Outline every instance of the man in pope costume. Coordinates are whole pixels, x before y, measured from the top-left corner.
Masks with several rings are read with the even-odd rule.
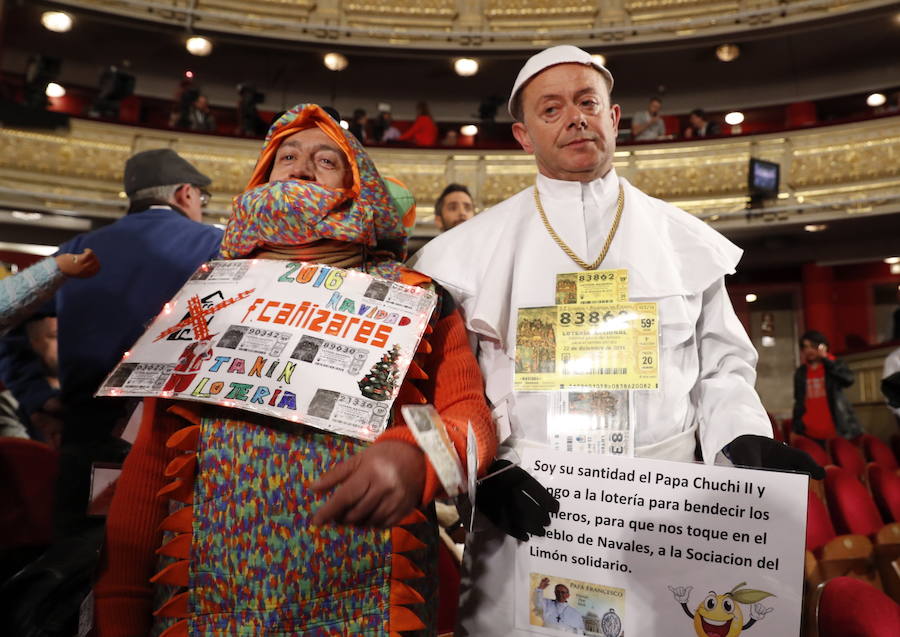
[[[412,261],[415,268],[436,280],[450,292],[461,309],[471,338],[477,342],[479,359],[503,451],[513,461],[524,446],[549,444],[547,392],[514,392],[518,308],[554,306],[557,274],[599,269],[627,269],[630,302],[657,302],[659,321],[659,391],[634,391],[634,455],[680,461],[729,462],[742,465],[805,470],[817,476],[821,470],[804,456],[772,440],[769,420],[754,388],[757,355],[731,305],[723,276],[734,272],[742,251],[700,220],[671,205],[646,195],[615,173],[613,159],[620,109],[609,100],[614,78],[586,52],[573,46],[556,46],[530,57],[516,79],[509,102],[515,138],[536,160],[538,173],[535,184],[429,243]],[[468,538],[458,634],[482,637],[526,635],[513,627],[514,588],[511,583],[517,540],[488,525]]]

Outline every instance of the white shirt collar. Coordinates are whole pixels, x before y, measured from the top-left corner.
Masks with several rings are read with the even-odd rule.
[[[615,168],[611,168],[605,176],[589,182],[570,181],[554,179],[539,173],[537,177],[537,185],[542,198],[546,197],[552,199],[562,199],[583,197],[589,192],[598,202],[611,192],[618,193],[618,178]]]

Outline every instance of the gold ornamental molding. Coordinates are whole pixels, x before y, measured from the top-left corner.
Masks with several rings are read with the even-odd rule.
[[[650,195],[670,201],[721,229],[757,223],[816,223],[853,216],[900,213],[900,115],[860,122],[777,134],[748,136],[701,141],[622,146],[615,153],[614,164],[618,173]],[[168,131],[73,119],[67,131],[36,131],[0,127],[0,210],[35,211],[51,216],[107,220],[123,215],[126,204],[121,184],[124,161],[134,152],[161,147],[173,148],[211,177],[213,198],[205,217],[209,223],[224,223],[230,213],[231,199],[243,189],[252,171],[261,141]],[[416,195],[419,220],[417,235],[434,235],[433,203],[446,184],[456,182],[468,185],[480,211],[532,185],[536,171],[533,158],[523,152],[446,149],[373,148],[369,150],[381,173],[402,180]],[[761,209],[748,210],[747,169],[751,156],[776,162],[781,165],[781,193]]]
[[[221,32],[284,40],[370,46],[484,50],[517,48],[532,49],[562,43],[609,49],[619,45],[719,36],[840,16],[897,4],[887,0],[604,0],[411,0],[58,0],[58,4],[184,27],[200,32]]]

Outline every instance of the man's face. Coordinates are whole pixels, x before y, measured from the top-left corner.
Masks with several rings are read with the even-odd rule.
[[[195,104],[196,107],[201,110],[205,110],[208,106],[208,100],[206,96],[201,95],[196,99]]]
[[[689,116],[690,124],[695,128],[702,128],[704,122],[702,118],[697,115],[693,114]]]
[[[533,153],[541,173],[553,179],[587,182],[606,175],[612,165],[620,112],[619,105],[610,105],[607,87],[601,74],[592,67],[579,64],[560,64],[542,72],[531,80],[521,91],[523,121],[513,124],[513,133],[526,152]]]
[[[659,114],[661,109],[661,102],[657,100],[652,100],[649,102],[648,111],[649,113],[654,116]]]
[[[554,590],[556,602],[567,602],[569,595],[569,590],[563,585],[557,585]]]
[[[467,193],[460,191],[452,192],[445,196],[443,200],[440,215],[436,216],[435,221],[441,230],[448,230],[472,218],[474,214],[474,206],[471,198]]]
[[[314,182],[327,187],[336,188],[349,187],[352,174],[343,152],[327,134],[317,127],[313,127],[298,132],[286,138],[277,151],[269,178],[270,182],[294,179]]]
[[[823,344],[817,345],[806,338],[801,341],[801,355],[806,363],[812,363],[821,359],[827,351],[827,347]]]

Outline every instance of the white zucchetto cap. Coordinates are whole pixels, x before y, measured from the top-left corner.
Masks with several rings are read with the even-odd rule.
[[[544,50],[529,58],[518,74],[508,101],[508,111],[514,118],[513,103],[518,93],[528,81],[549,67],[561,64],[574,63],[592,66],[605,77],[610,92],[613,86],[613,78],[608,69],[596,62],[589,53],[577,47],[570,45],[559,45]]]

